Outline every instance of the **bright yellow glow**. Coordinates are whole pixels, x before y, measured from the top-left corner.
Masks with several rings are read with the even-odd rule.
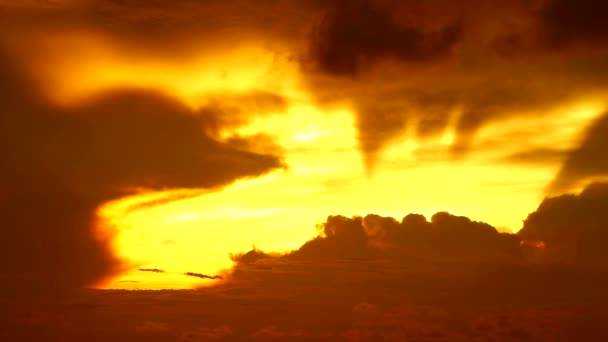
[[[253,117],[246,125],[226,129],[219,134],[219,139],[226,139],[236,134],[244,137],[262,133],[270,135],[283,150],[288,168],[259,178],[240,181],[217,191],[181,190],[152,194],[146,193],[108,203],[100,209],[99,215],[116,228],[114,247],[118,255],[132,266],[132,270],[106,284],[110,288],[188,288],[211,282],[184,276],[184,272],[215,274],[232,266],[228,253],[249,250],[252,244],[266,251],[284,251],[294,249],[316,234],[315,225],[330,215],[362,215],[373,213],[400,218],[409,213],[420,213],[429,217],[437,211],[446,211],[490,223],[502,230],[518,230],[521,222],[542,201],[544,188],[560,168],[560,160],[533,164],[514,163],[504,159],[508,155],[527,150],[549,148],[569,149],[577,145],[582,128],[605,109],[603,102],[585,98],[541,117],[535,115],[486,125],[477,135],[471,154],[460,161],[450,158],[449,151],[456,138],[455,125],[460,112],[456,111],[446,132],[434,139],[416,140],[412,125],[383,152],[373,177],[367,177],[358,148],[353,112],[346,106],[330,109],[317,108],[300,84],[297,63],[281,61],[276,52],[245,45],[219,52],[195,54],[179,62],[130,57],[119,53],[101,39],[72,37],[63,41],[62,47],[72,47],[69,58],[50,47],[45,65],[34,65],[44,84],[49,85],[48,94],[54,100],[67,105],[108,88],[119,86],[137,86],[158,89],[174,95],[196,109],[217,94],[265,90],[288,98],[287,112],[278,115]],[[156,206],[137,205],[166,197],[180,199]],[[159,274],[138,272],[139,267],[165,269],[167,273]],[[527,132],[525,140],[521,140],[521,132]]]

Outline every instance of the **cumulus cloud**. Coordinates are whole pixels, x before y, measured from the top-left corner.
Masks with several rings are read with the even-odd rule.
[[[590,185],[578,195],[565,195],[545,199],[535,212],[531,213],[524,222],[524,227],[517,233],[524,241],[535,242],[542,242],[542,252],[539,257],[545,262],[563,264],[571,264],[595,268],[599,267],[604,268],[608,267],[608,256],[605,251],[604,243],[608,237],[608,231],[605,227],[605,219],[604,214],[608,208],[608,185],[604,183],[596,183]]]
[[[516,234],[499,232],[491,225],[443,212],[436,213],[429,221],[423,215],[409,214],[401,220],[372,214],[362,217],[329,216],[326,221],[318,226],[319,235],[297,249],[282,255],[262,252],[256,249],[233,256],[236,265],[221,287],[229,291],[234,290],[246,297],[263,295],[267,298],[316,295],[320,298],[331,298],[333,305],[342,305],[357,313],[379,311],[392,297],[407,294],[418,299],[439,291],[448,298],[459,296],[497,303],[497,293],[503,293],[505,301],[535,301],[545,297],[557,302],[568,296],[582,300],[591,293],[597,296],[599,290],[608,280],[605,274],[608,261],[602,245],[607,238],[602,216],[608,204],[608,185],[594,183],[579,195],[567,195],[547,199],[526,219],[520,232]],[[526,335],[519,327],[499,332],[514,337]],[[522,296],[516,298],[510,293],[518,293]],[[336,294],[337,289],[343,289],[344,293]]]
[[[452,284],[444,290],[453,295],[457,292],[475,292],[479,296],[493,296],[492,288],[506,290],[517,286],[517,281],[528,275],[527,263],[517,235],[499,232],[490,225],[440,211],[428,221],[423,215],[409,214],[401,220],[375,215],[360,217],[329,216],[326,221],[318,226],[319,235],[295,250],[282,255],[265,253],[256,249],[232,257],[236,264],[222,287],[243,293],[242,288],[253,289],[253,294],[244,291],[244,296],[253,296],[257,293],[263,293],[268,297],[301,295],[322,298],[329,295],[334,305],[343,305],[353,312],[366,312],[378,307],[378,302],[371,300],[377,296],[402,293],[421,293],[435,289],[435,284]],[[348,289],[338,296],[334,293],[336,289]],[[309,305],[320,305],[317,300]]]
[[[162,333],[167,332],[171,330],[168,324],[163,322],[146,321],[139,324],[136,326],[135,331],[138,333]]]

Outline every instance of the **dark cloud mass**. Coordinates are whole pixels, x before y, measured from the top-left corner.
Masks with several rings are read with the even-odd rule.
[[[7,340],[79,341],[85,339],[128,341],[190,341],[207,340],[230,341],[259,340],[290,341],[543,341],[564,342],[580,340],[602,341],[608,338],[604,325],[608,300],[605,289],[608,284],[605,253],[600,252],[607,235],[600,222],[608,201],[608,184],[593,184],[579,195],[569,195],[546,199],[526,221],[520,234],[499,233],[490,225],[442,212],[433,215],[430,221],[421,215],[409,214],[401,220],[375,215],[360,217],[331,216],[318,227],[319,235],[296,250],[283,255],[262,252],[257,249],[231,256],[237,264],[222,282],[196,290],[180,291],[93,291],[32,308],[8,299],[0,309],[0,325],[10,322],[0,333]],[[207,279],[214,277],[189,271],[186,275]],[[544,248],[530,242],[546,241]]]
[[[530,214],[518,234],[523,240],[533,242],[542,240],[544,247],[539,256],[545,262],[567,264],[574,264],[594,268],[599,267],[603,269],[608,268],[608,255],[606,254],[605,243],[608,239],[608,231],[606,222],[605,213],[608,208],[608,185],[604,183],[597,183],[589,186],[579,195],[564,195],[544,200],[536,211]]]
[[[545,25],[550,43],[557,45],[579,42],[589,42],[599,44],[604,44],[608,43],[608,25],[606,22],[604,14],[608,9],[608,5],[605,1],[597,0],[584,0],[575,2],[566,0],[552,0],[543,8],[541,17]]]
[[[207,187],[219,187],[242,177],[259,175],[282,165],[278,157],[248,152],[214,140],[204,133],[204,121],[178,102],[161,94],[138,90],[117,90],[97,96],[75,107],[62,108],[49,104],[18,70],[8,57],[0,55],[0,102],[2,106],[0,147],[3,160],[0,169],[0,212],[3,216],[2,231],[5,243],[0,252],[0,261],[3,271],[1,278],[5,288],[15,292],[51,292],[91,285],[120,270],[120,262],[110,253],[107,234],[96,231],[96,210],[103,202],[132,193],[135,188],[157,189]]]
[[[354,76],[357,72],[359,64],[374,63],[383,58],[394,58],[405,61],[420,62],[428,62],[447,54],[460,37],[461,29],[457,24],[448,25],[435,32],[424,32],[419,28],[395,22],[388,11],[369,1],[334,1],[335,6],[326,12],[311,42],[311,56],[316,64],[325,72],[336,75]]]
[[[165,271],[161,269],[153,268],[139,268],[138,271],[143,272],[161,273],[165,273]]]
[[[292,291],[300,286],[331,287],[349,286],[349,293],[376,291],[380,287],[394,294],[404,292],[415,293],[428,282],[448,282],[451,286],[450,291],[480,291],[475,296],[494,296],[501,291],[518,291],[519,287],[530,288],[521,301],[550,290],[525,285],[529,282],[546,281],[552,283],[554,295],[563,296],[583,283],[595,291],[608,280],[604,275],[608,262],[603,245],[608,237],[603,216],[608,207],[608,184],[598,183],[589,186],[579,195],[566,195],[546,199],[524,222],[523,228],[518,234],[500,233],[491,225],[442,212],[435,214],[429,222],[423,215],[409,214],[401,220],[371,214],[364,217],[331,216],[318,227],[319,235],[295,250],[282,255],[265,253],[257,249],[231,256],[236,263],[233,273],[228,276],[227,286],[242,287],[250,282],[263,286],[270,286],[276,291]]]
[[[331,258],[361,258],[368,259],[388,257],[400,259],[415,258],[458,261],[487,260],[517,261],[519,257],[519,239],[514,235],[497,232],[495,228],[487,224],[473,221],[465,217],[454,216],[448,213],[441,212],[434,215],[429,223],[422,215],[409,214],[400,222],[392,218],[375,215],[360,217],[348,218],[341,216],[330,216],[322,226],[321,235],[305,244],[299,249],[285,256],[285,258],[301,260]]]

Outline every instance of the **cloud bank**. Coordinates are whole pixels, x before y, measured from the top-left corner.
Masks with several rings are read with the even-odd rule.
[[[114,90],[97,96],[76,106],[65,108],[49,103],[17,65],[4,54],[0,54],[0,102],[2,106],[0,148],[3,160],[0,169],[0,212],[3,218],[2,231],[6,242],[0,253],[3,283],[11,292],[45,292],[62,291],[91,285],[119,271],[122,267],[109,248],[110,235],[97,230],[96,209],[104,202],[133,193],[139,188],[158,190],[177,188],[211,188],[225,185],[239,178],[260,175],[283,164],[276,155],[262,154],[216,140],[208,134],[215,126],[205,127],[214,108],[206,108],[207,114],[199,116],[176,100],[156,92],[134,89]]]

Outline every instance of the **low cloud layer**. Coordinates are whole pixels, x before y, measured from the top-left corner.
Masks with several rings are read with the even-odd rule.
[[[443,212],[433,215],[429,222],[423,215],[409,214],[400,221],[393,218],[371,214],[364,217],[329,216],[325,222],[318,226],[319,235],[295,250],[282,255],[264,252],[255,248],[249,252],[231,255],[237,265],[252,265],[269,260],[287,263],[291,261],[319,263],[335,260],[387,260],[398,264],[413,262],[458,264],[465,267],[491,264],[533,265],[540,264],[560,265],[566,267],[601,269],[608,268],[608,259],[601,244],[608,238],[603,215],[608,208],[608,185],[604,183],[593,183],[578,195],[564,195],[545,199],[536,210],[530,214],[517,234],[499,232],[491,225]]]
[[[185,272],[184,275],[197,278],[204,279],[209,279],[214,280],[219,279],[219,280],[223,279],[223,277],[219,275],[208,275],[199,273],[191,272]]]
[[[536,211],[530,214],[518,234],[523,240],[530,243],[543,242],[543,249],[535,255],[541,262],[560,264],[583,266],[591,269],[595,268],[608,269],[608,256],[604,245],[608,238],[605,213],[608,208],[608,184],[603,183],[589,185],[580,195],[565,195],[544,200]]]

